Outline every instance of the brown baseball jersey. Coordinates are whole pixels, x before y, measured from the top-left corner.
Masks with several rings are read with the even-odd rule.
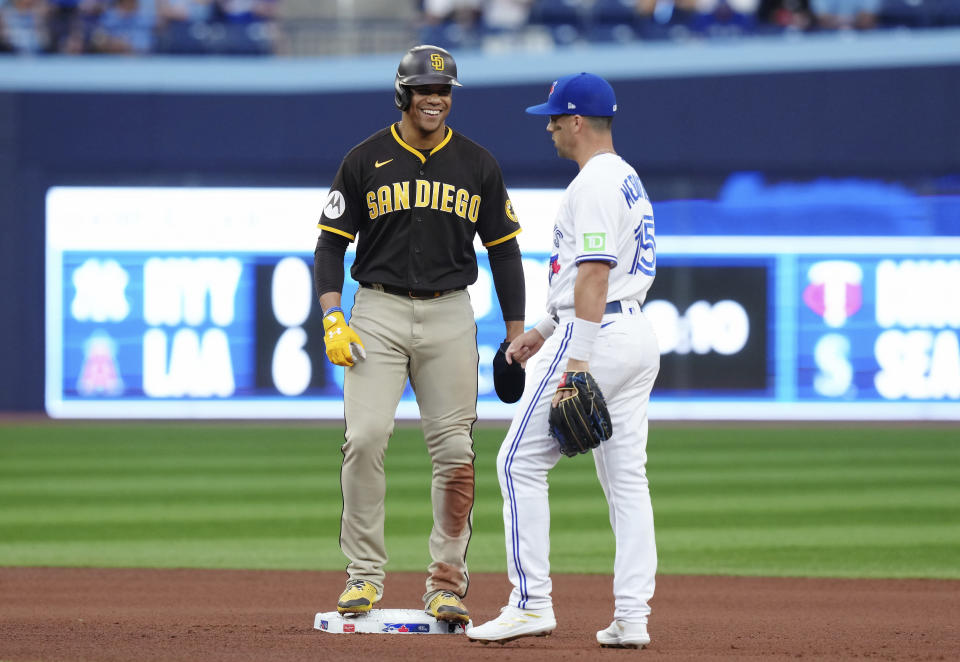
[[[337,172],[319,222],[319,228],[357,242],[356,255],[350,272],[355,282],[379,283],[412,290],[446,290],[463,288],[475,282],[478,274],[474,244],[476,234],[487,247],[508,241],[521,231],[496,160],[486,149],[448,127],[445,138],[433,150],[418,150],[403,141],[395,123],[371,136],[348,152]]]

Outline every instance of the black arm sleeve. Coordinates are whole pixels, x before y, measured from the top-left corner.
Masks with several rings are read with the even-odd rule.
[[[346,238],[331,232],[322,231],[318,238],[314,259],[314,279],[317,297],[327,292],[341,292],[344,280],[344,256],[350,241]]]
[[[523,321],[525,316],[525,283],[520,250],[518,241],[514,238],[502,243],[488,247],[488,255],[495,287],[500,304],[504,321]]]

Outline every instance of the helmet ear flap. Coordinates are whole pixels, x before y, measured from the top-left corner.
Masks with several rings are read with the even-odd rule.
[[[400,83],[400,77],[398,73],[395,79],[395,104],[398,109],[405,112],[409,107],[412,100],[410,90],[405,86]]]

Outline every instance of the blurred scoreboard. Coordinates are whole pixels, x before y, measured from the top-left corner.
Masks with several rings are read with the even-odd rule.
[[[325,189],[57,188],[48,191],[46,269],[46,409],[51,416],[69,418],[341,418],[343,369],[329,364],[324,353],[321,314],[313,288],[312,261]],[[654,419],[927,419],[960,420],[960,247],[956,239],[863,237],[671,236],[659,221],[657,277],[643,309],[657,331],[662,363],[650,409]],[[520,236],[527,287],[527,325],[544,315],[553,220],[562,190],[513,190],[510,194],[525,231]],[[481,419],[510,419],[514,408],[495,398],[490,363],[505,333],[484,249],[478,247],[480,278],[469,290],[475,313],[480,354],[478,409]],[[414,396],[408,385],[397,414],[402,418],[419,418]],[[349,309],[357,286],[347,270],[342,307]]]

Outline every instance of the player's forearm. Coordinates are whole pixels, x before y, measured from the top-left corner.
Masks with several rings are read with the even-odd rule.
[[[349,240],[329,232],[322,232],[318,239],[314,257],[314,278],[315,290],[325,311],[333,305],[339,306],[344,278],[344,270],[343,261]],[[334,294],[336,303],[328,305],[325,301],[329,302]]]
[[[568,349],[567,371],[589,371],[589,360],[604,312],[609,278],[609,264],[605,262],[584,262],[579,265],[574,287],[574,305],[576,318],[574,322],[573,334]]]
[[[507,322],[507,341],[523,332],[523,325],[525,309],[525,282],[520,249],[516,239],[512,239],[507,242],[488,248],[488,256],[494,283],[504,320]],[[515,322],[519,323],[519,330],[511,335],[511,325]]]
[[[610,266],[607,262],[591,262],[579,263],[574,289],[574,304],[576,317],[587,321],[599,323],[603,317],[607,296]]]

